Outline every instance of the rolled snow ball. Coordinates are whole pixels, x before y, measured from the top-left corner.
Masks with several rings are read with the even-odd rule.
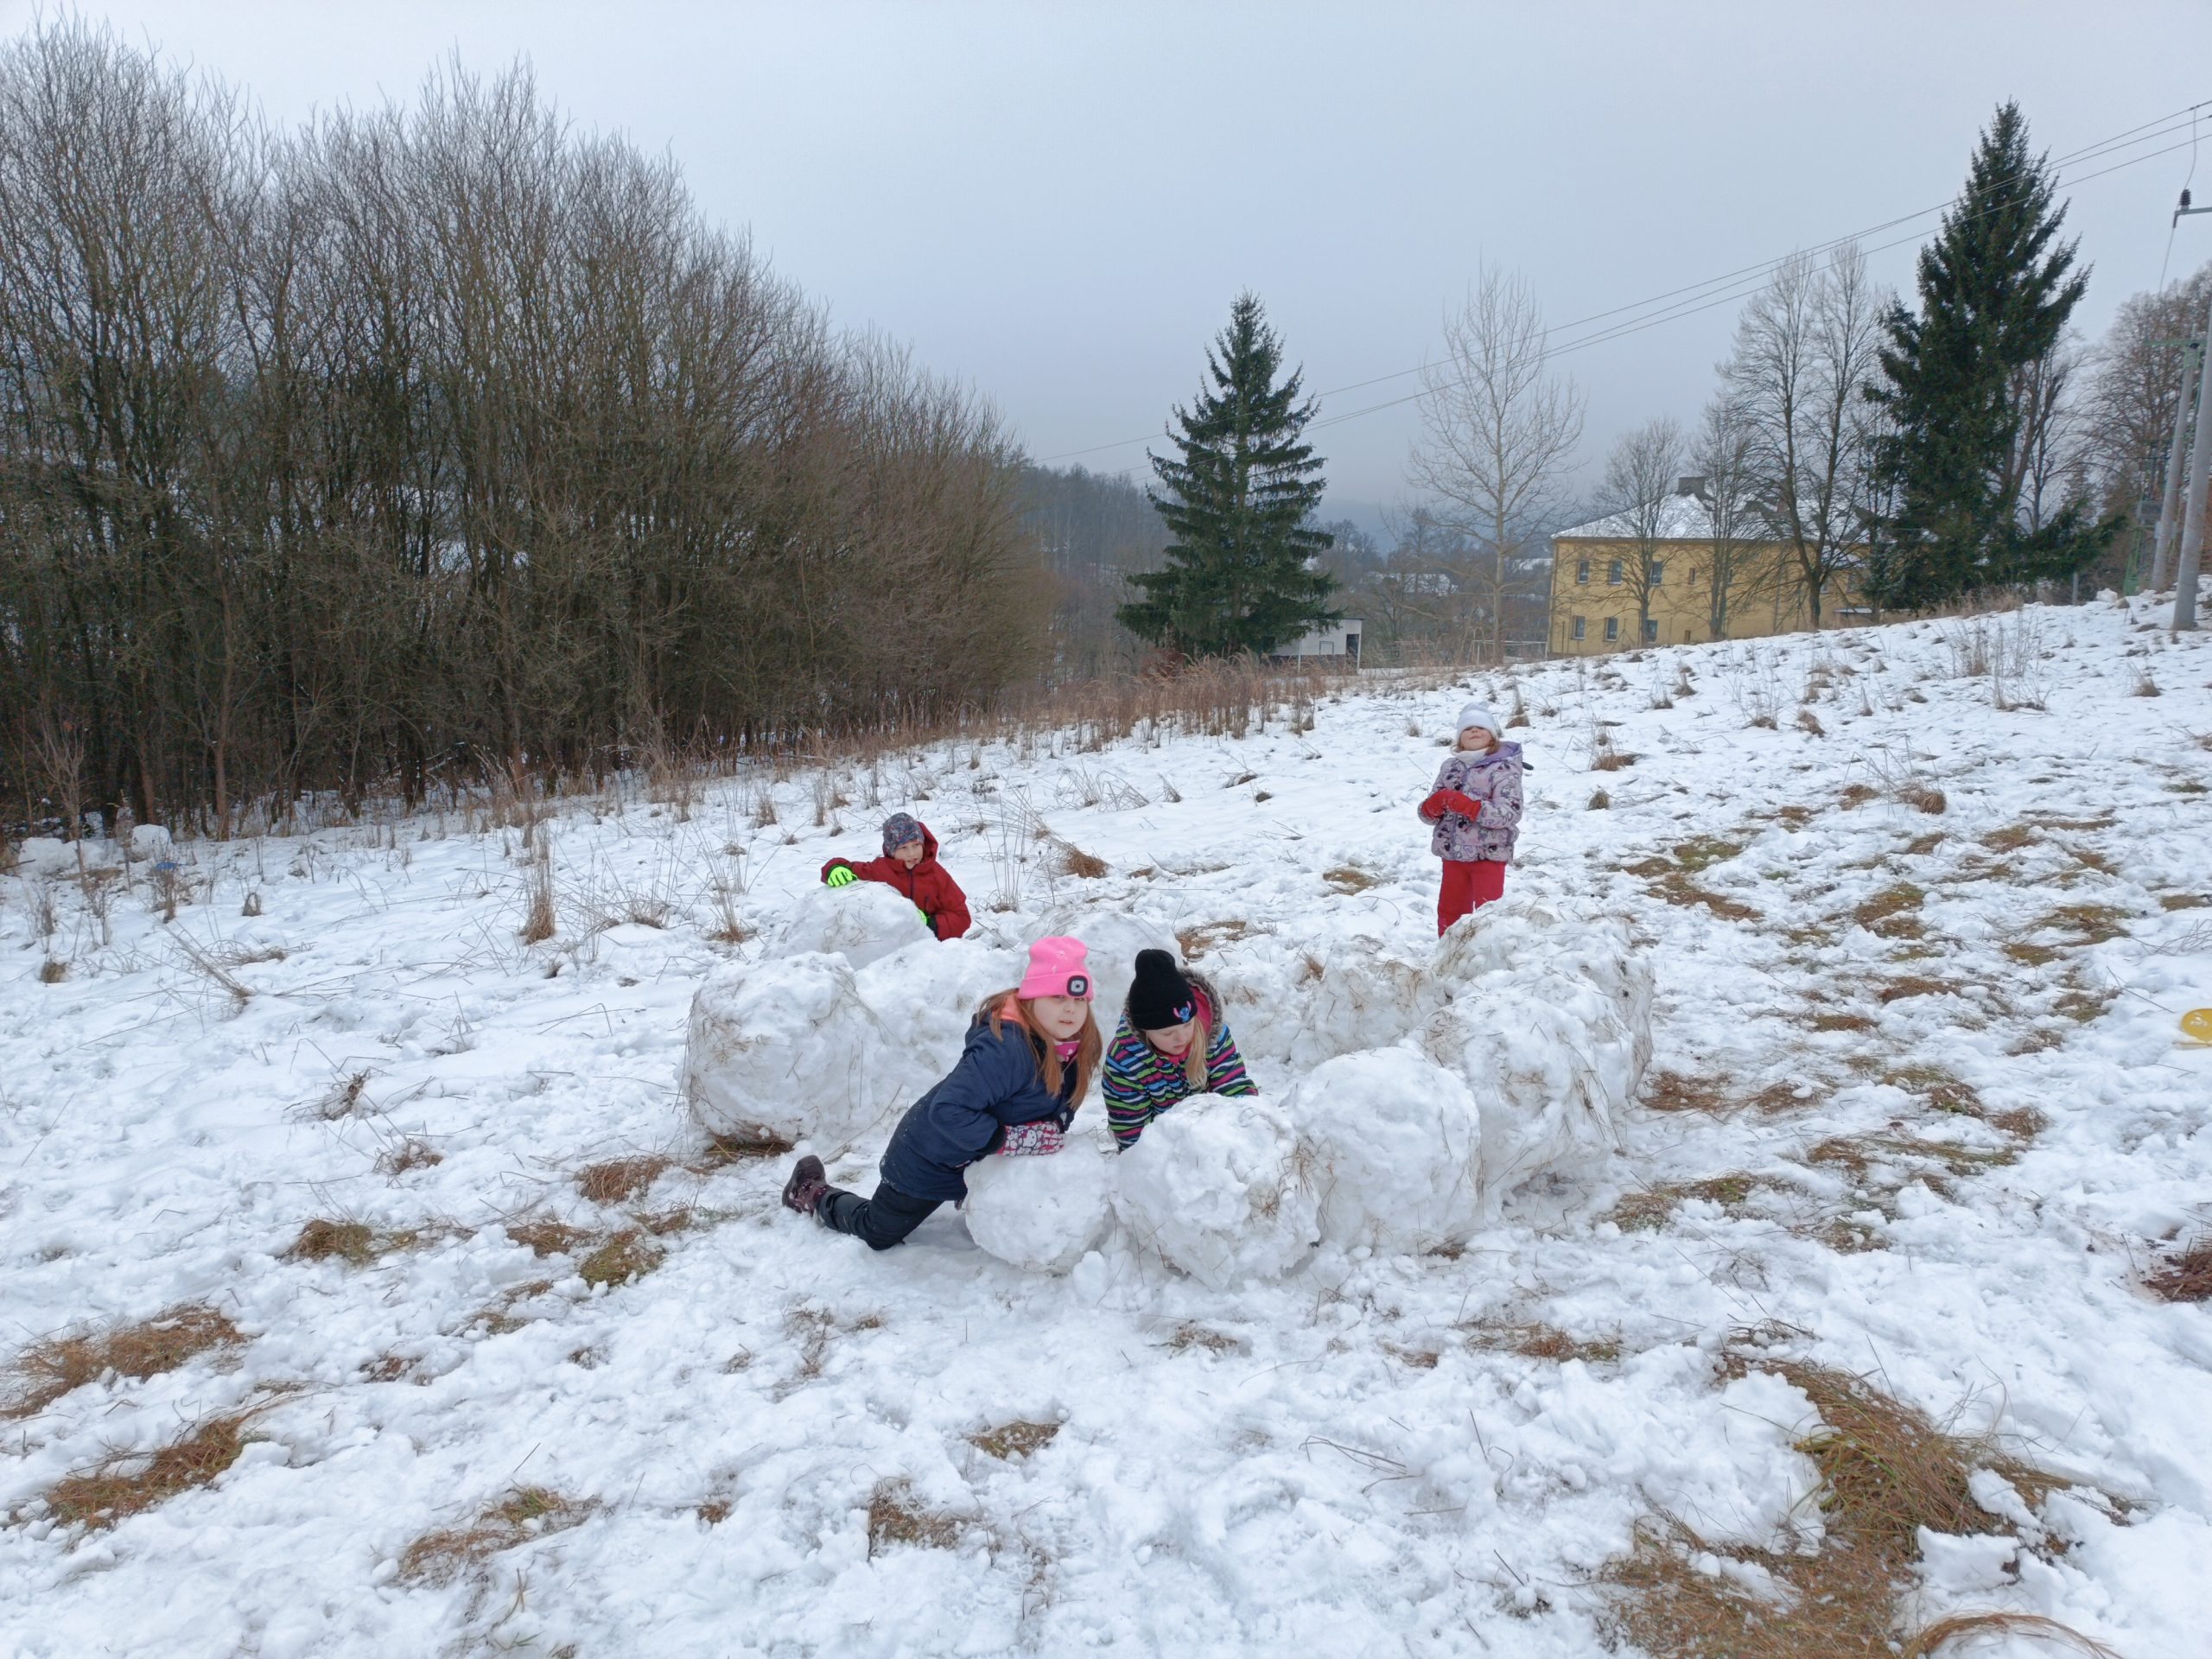
[[[870,1060],[893,1047],[888,1033],[857,995],[852,969],[838,956],[812,954],[726,969],[709,978],[694,996],[682,1071],[683,1095],[702,1126],[718,1137],[758,1146],[787,1145],[804,1140],[823,1146],[848,1141],[861,1133],[887,1107]]]
[[[150,823],[133,825],[129,840],[129,856],[132,861],[143,861],[167,857],[173,850],[172,838],[168,830],[163,826]]]
[[[1462,1240],[1481,1220],[1481,1116],[1474,1097],[1462,1077],[1408,1048],[1388,1048],[1344,1055],[1328,1060],[1304,1077],[1283,1100],[1283,1109],[1306,1146],[1319,1204],[1319,1234],[1331,1242],[1414,1253]]]
[[[1246,1279],[1278,1277],[1300,1262],[1317,1239],[1318,1205],[1306,1154],[1286,1114],[1255,1096],[1191,1096],[1151,1122],[1135,1147],[1117,1158],[1115,1211],[1134,1237],[1210,1288],[1224,1288]]]
[[[772,954],[786,957],[814,953],[841,955],[854,968],[865,966],[927,934],[914,903],[885,883],[857,882],[839,889],[819,886],[804,891],[775,941]]]
[[[971,1237],[982,1250],[1015,1267],[1038,1272],[1067,1273],[1099,1243],[1109,1223],[1116,1154],[1088,1135],[1071,1137],[1059,1152],[1045,1156],[988,1156],[965,1170],[968,1195],[962,1210]]]

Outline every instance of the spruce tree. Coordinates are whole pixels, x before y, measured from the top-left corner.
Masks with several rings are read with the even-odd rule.
[[[2019,372],[2053,349],[2086,287],[2088,270],[2074,270],[2078,243],[2056,241],[2063,217],[2047,159],[2029,152],[2027,125],[2016,104],[2005,102],[1980,139],[1965,189],[1917,259],[1918,315],[1895,305],[1885,321],[1880,378],[1867,394],[1890,417],[1874,450],[1876,490],[1890,509],[1869,531],[1882,556],[1867,567],[1869,597],[1887,608],[1922,609],[1984,588],[2065,575],[2092,562],[2117,533],[2118,521],[2088,524],[2079,505],[2069,505],[2032,533],[2019,524],[2021,470],[2017,461],[2025,414],[2018,393]]]
[[[1321,461],[1300,438],[1316,408],[1298,399],[1302,375],[1294,372],[1277,385],[1282,354],[1280,340],[1265,324],[1259,299],[1247,292],[1235,302],[1230,323],[1207,353],[1211,389],[1203,387],[1190,410],[1177,407],[1176,457],[1149,456],[1161,487],[1147,492],[1171,532],[1165,569],[1131,578],[1144,597],[1116,612],[1122,623],[1141,639],[1196,656],[1268,652],[1332,616],[1327,602],[1337,586],[1332,575],[1306,567],[1332,541],[1309,522],[1324,493]]]

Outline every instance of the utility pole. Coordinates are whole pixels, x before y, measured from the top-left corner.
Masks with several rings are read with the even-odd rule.
[[[2202,348],[2197,341],[2184,341],[2176,402],[2176,419],[2167,460],[2147,591],[2154,593],[2164,590],[2177,540],[2183,456],[2189,446],[2192,385],[2199,371],[2195,354]]]
[[[2196,630],[2196,601],[2203,545],[2208,492],[2208,471],[2212,471],[2212,349],[2200,349],[2202,368],[2199,378],[2198,404],[2186,510],[2181,524],[2171,627],[2176,632]],[[2212,212],[2212,208],[2191,207],[2188,191],[2184,188],[2173,223],[2184,215]],[[2207,348],[2212,348],[2212,307],[2209,307],[2205,334],[2202,336]]]

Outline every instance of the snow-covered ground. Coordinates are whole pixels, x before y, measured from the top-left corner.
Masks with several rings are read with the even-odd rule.
[[[104,921],[70,879],[0,878],[0,1238],[10,1345],[207,1303],[245,1338],[144,1380],[108,1375],[6,1424],[0,1501],[0,1649],[34,1656],[1214,1653],[1587,1655],[1599,1646],[1597,1571],[1662,1510],[1716,1538],[1763,1539],[1808,1511],[1808,1400],[1775,1374],[1723,1363],[1745,1340],[1852,1370],[2128,1504],[2060,1495],[2044,1515],[2065,1551],[1930,1542],[1924,1613],[1997,1606],[2050,1614],[2139,1659],[2200,1654],[2212,1615],[2212,1314],[2139,1287],[2164,1243],[2212,1222],[2212,1052],[2180,1046],[2177,1015],[2212,1000],[2212,643],[2149,630],[2150,611],[2107,604],[1368,687],[1243,739],[939,747],[842,779],[848,804],[815,826],[813,780],[728,784],[694,803],[566,802],[549,819],[557,931],[523,944],[531,867],[518,833],[453,813],[176,853],[187,899],[167,923],[149,861],[99,888]],[[760,958],[830,854],[873,854],[876,820],[903,807],[930,822],[989,933],[1177,931],[1225,991],[1263,1090],[1280,1100],[1349,1036],[1283,1006],[1287,988],[1430,959],[1435,865],[1414,813],[1468,690],[1526,710],[1531,803],[1509,890],[1567,918],[1626,918],[1656,972],[1656,1059],[1617,1141],[1522,1185],[1458,1248],[1414,1255],[1328,1243],[1281,1278],[1211,1288],[1118,1240],[1065,1276],[1021,1272],[980,1251],[949,1208],[883,1256],[779,1208],[786,1160],[715,1161],[678,1095],[692,995],[723,963]],[[244,1411],[245,1450],[219,1479],[102,1529],[57,1524],[44,1496],[63,1478]],[[291,1252],[313,1219],[363,1224],[359,1265]],[[867,1184],[889,1118],[874,1115],[831,1173]],[[1039,825],[1109,867],[1088,880],[1053,874]],[[749,943],[715,939],[741,870]],[[639,1191],[600,1165],[673,1159]]]

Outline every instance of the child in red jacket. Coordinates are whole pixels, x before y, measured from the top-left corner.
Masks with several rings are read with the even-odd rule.
[[[938,861],[938,842],[927,828],[909,814],[895,813],[882,826],[883,857],[855,864],[842,858],[831,859],[822,868],[822,880],[830,887],[840,888],[859,880],[890,885],[914,904],[938,940],[961,938],[972,925],[963,891]]]
[[[1503,741],[1497,716],[1486,707],[1471,702],[1459,711],[1456,748],[1439,771],[1433,791],[1417,809],[1422,820],[1433,825],[1432,851],[1444,861],[1438,912],[1439,935],[1476,907],[1502,897],[1505,868],[1512,855],[1522,807],[1522,764],[1520,745]]]

